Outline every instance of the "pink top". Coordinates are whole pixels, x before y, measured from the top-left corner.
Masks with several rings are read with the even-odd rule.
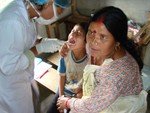
[[[69,101],[70,103],[71,113],[98,113],[105,109],[110,105],[120,96],[137,95],[142,91],[143,87],[142,79],[140,74],[138,65],[134,59],[133,60],[132,56],[127,53],[125,56],[117,60],[113,61],[110,64],[106,65],[100,67],[102,68],[97,69],[95,73],[96,85],[96,86],[90,98],[83,99],[79,99],[73,98]]]

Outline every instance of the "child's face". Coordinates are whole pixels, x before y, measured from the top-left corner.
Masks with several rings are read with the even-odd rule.
[[[79,25],[75,25],[71,32],[70,33],[68,37],[68,41],[66,42],[68,42],[68,46],[70,50],[80,49],[85,48],[85,39],[86,35],[85,34],[85,30]]]

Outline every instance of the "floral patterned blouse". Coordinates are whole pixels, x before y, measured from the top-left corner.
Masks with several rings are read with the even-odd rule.
[[[98,113],[102,111],[112,104],[117,98],[121,96],[121,97],[131,95],[137,95],[142,91],[143,87],[142,79],[140,73],[138,65],[134,59],[130,54],[126,53],[127,54],[123,57],[117,60],[115,60],[108,64],[102,66],[95,71],[95,76],[96,84],[94,90],[89,98],[84,98],[80,99],[72,98],[69,102],[71,110],[71,113]]]

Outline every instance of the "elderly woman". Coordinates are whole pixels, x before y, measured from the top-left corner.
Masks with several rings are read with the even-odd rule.
[[[83,97],[80,99],[74,98],[60,97],[57,103],[58,109],[61,113],[63,109],[71,109],[70,113],[137,113],[141,113],[145,112],[146,108],[146,94],[143,90],[143,85],[140,71],[143,65],[139,55],[137,53],[134,44],[128,40],[127,35],[127,18],[123,11],[118,8],[112,6],[108,6],[100,10],[94,14],[90,21],[87,34],[87,51],[89,56],[90,64],[85,67],[84,72],[83,79],[84,77],[83,86]]]

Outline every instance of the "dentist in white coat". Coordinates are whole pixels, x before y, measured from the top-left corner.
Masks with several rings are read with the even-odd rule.
[[[0,54],[0,113],[35,113],[33,102],[31,83],[32,82],[34,73],[33,74],[34,59],[35,55],[36,55],[43,52],[53,52],[58,50],[62,44],[60,41],[56,40],[44,40],[36,45],[35,44],[37,37],[37,33],[35,33],[31,30],[30,21],[27,10],[24,3],[24,0],[2,0],[1,3],[4,1],[6,2],[9,1],[10,3],[4,7],[0,9],[0,49],[1,47]],[[48,0],[42,0],[46,2],[45,3],[43,2],[44,5]]]

